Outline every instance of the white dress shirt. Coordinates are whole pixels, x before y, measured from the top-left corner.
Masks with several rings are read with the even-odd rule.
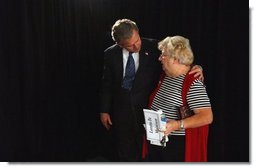
[[[125,75],[125,71],[128,58],[129,55],[129,51],[123,48],[122,50],[123,58],[123,78]],[[135,64],[135,72],[137,72],[139,64],[139,53],[137,52],[133,53],[132,54]]]

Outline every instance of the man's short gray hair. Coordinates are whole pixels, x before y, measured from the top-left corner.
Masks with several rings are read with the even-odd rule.
[[[131,38],[133,34],[133,30],[139,31],[139,30],[135,22],[128,19],[120,19],[119,21],[118,19],[112,27],[111,35],[113,40],[118,43],[122,41],[123,40],[129,39]]]

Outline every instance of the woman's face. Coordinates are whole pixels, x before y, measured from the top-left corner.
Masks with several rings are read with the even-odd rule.
[[[160,55],[159,60],[161,62],[162,66],[162,68],[166,74],[170,74],[172,76],[174,72],[174,65],[175,59],[169,56],[170,55],[165,55],[162,51],[161,57]]]

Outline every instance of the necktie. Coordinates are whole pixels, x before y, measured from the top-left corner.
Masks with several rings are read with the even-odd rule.
[[[127,62],[125,71],[125,75],[123,79],[122,86],[124,88],[130,90],[132,88],[132,84],[135,77],[135,63],[131,52],[129,52],[129,56]]]

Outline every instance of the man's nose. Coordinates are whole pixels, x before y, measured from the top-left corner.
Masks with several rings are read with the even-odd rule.
[[[138,44],[134,44],[134,50],[138,50],[139,46]]]

